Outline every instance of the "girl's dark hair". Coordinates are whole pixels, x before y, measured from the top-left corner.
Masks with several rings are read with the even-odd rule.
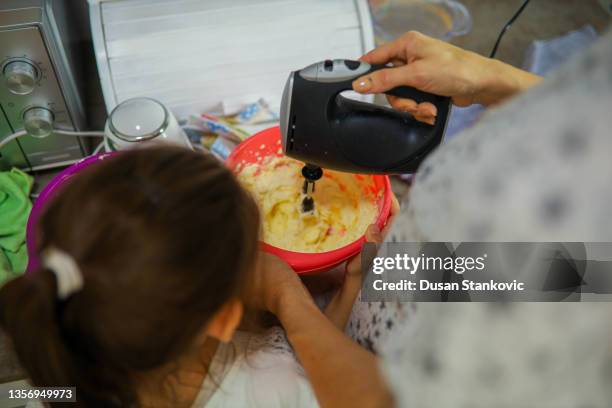
[[[0,326],[8,333],[19,360],[36,386],[76,386],[79,406],[138,406],[136,375],[162,366],[186,351],[209,319],[230,297],[239,295],[241,283],[254,265],[258,246],[259,217],[256,205],[248,193],[243,190],[231,172],[211,156],[178,148],[165,146],[124,152],[108,158],[75,176],[46,209],[37,226],[39,252],[52,246],[70,254],[76,261],[84,277],[84,288],[63,301],[57,300],[55,275],[44,268],[11,281],[0,289]]]

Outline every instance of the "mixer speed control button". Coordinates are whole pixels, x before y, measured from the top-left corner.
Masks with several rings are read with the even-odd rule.
[[[46,137],[52,134],[53,132],[54,117],[52,112],[46,108],[38,107],[33,107],[26,111],[23,116],[24,125],[25,129],[30,136],[40,138]]]
[[[36,67],[28,62],[24,61],[14,61],[9,63],[4,67],[3,74],[6,86],[11,93],[18,95],[27,95],[33,91],[38,78],[38,71]]]
[[[328,59],[324,61],[324,67],[325,71],[332,71],[333,69],[333,61]]]
[[[356,70],[360,66],[361,62],[359,61],[349,60],[345,60],[344,63],[348,69],[352,70]]]

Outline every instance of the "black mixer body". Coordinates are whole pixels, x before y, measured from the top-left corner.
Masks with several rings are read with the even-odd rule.
[[[420,122],[410,114],[374,104],[362,102],[342,96],[342,91],[352,90],[352,81],[361,76],[386,67],[381,65],[375,66],[359,61],[343,60],[327,60],[291,73],[284,90],[281,108],[281,122],[282,144],[284,153],[313,167],[321,167],[347,172],[368,174],[391,174],[415,172],[422,160],[442,142],[450,107],[450,98],[422,92],[410,87],[397,87],[385,93],[422,102],[429,102],[437,106],[437,116],[434,126]]]

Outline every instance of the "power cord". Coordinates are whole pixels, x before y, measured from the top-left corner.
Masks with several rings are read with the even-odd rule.
[[[489,56],[489,58],[494,58],[497,52],[499,44],[500,44],[501,40],[504,35],[516,20],[519,17],[530,1],[531,0],[525,0],[518,10],[504,26],[501,31]]]
[[[58,135],[70,136],[77,137],[104,137],[104,132],[100,131],[73,131],[58,129],[54,129],[53,134]],[[25,130],[21,130],[8,136],[0,142],[0,149],[1,149],[10,142],[28,134]],[[95,150],[98,151],[102,148],[100,144]]]
[[[60,135],[73,136],[94,137],[104,137],[104,132],[102,131],[73,131],[58,129],[54,129],[52,134]]]
[[[25,130],[21,130],[10,135],[0,142],[0,149],[12,141],[15,140],[20,137],[27,135],[27,133]]]
[[[95,155],[99,153],[105,146],[105,142],[101,142],[94,150],[91,155]]]

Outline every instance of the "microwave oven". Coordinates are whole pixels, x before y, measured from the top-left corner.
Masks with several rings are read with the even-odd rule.
[[[45,137],[24,136],[10,142],[0,150],[0,171],[15,167],[27,170],[37,170],[67,165],[84,157],[88,152],[88,142],[80,138],[53,134],[51,129],[84,130],[85,120],[82,86],[80,41],[75,31],[74,2],[65,0],[1,0],[0,8],[0,141],[17,131],[24,129],[41,128],[41,135],[52,132]]]

